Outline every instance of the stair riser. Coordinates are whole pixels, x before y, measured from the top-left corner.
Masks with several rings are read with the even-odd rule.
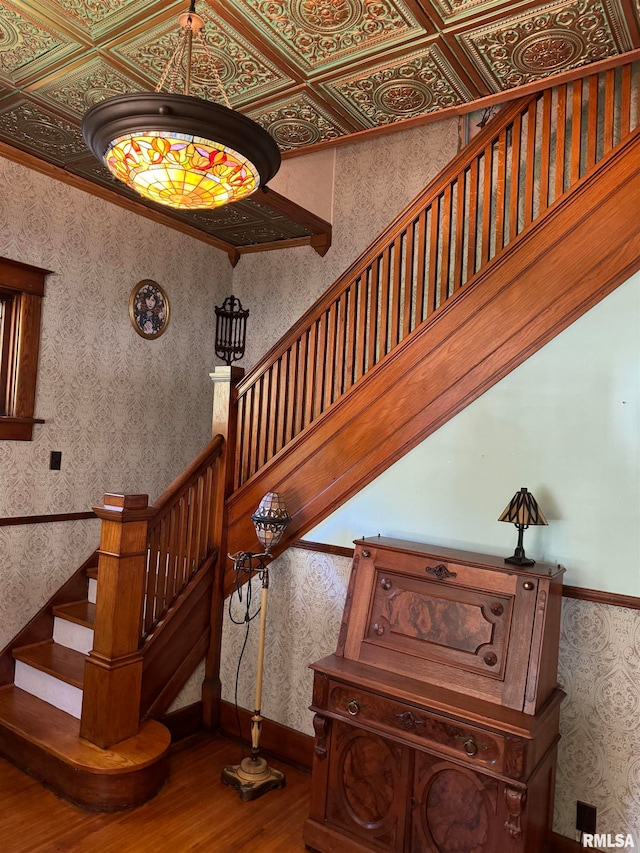
[[[97,579],[89,578],[88,589],[88,599],[90,603],[96,604],[97,598]]]
[[[25,691],[35,696],[78,719],[81,717],[82,701],[82,690],[20,661],[16,661],[15,674],[15,685]]]
[[[56,643],[80,652],[87,655],[93,649],[93,630],[74,622],[59,617],[55,617],[54,624],[53,638]]]

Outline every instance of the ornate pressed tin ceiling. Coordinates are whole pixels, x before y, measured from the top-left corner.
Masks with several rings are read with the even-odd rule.
[[[640,0],[557,0],[553,2],[509,2],[501,0],[198,0],[197,11],[205,18],[208,43],[230,103],[269,130],[284,153],[324,146],[365,131],[387,131],[448,108],[462,110],[477,100],[640,47]],[[80,131],[81,116],[97,101],[129,91],[153,90],[173,50],[178,32],[177,18],[189,5],[185,0],[0,0],[0,141],[119,194],[128,194],[86,150]],[[238,205],[236,210],[177,216],[197,229],[238,246],[309,236],[310,230],[282,214],[264,209],[259,196]],[[195,51],[191,93],[212,100],[222,100],[203,57]]]

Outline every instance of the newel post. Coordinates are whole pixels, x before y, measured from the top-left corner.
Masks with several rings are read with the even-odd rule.
[[[244,368],[229,366],[217,366],[209,376],[214,384],[212,424],[212,436],[220,434],[225,438],[224,449],[219,461],[218,475],[216,481],[216,516],[214,520],[214,542],[219,552],[212,596],[210,643],[206,658],[205,677],[202,688],[203,706],[203,725],[215,732],[219,724],[221,695],[220,664],[224,603],[224,578],[226,566],[227,517],[225,503],[233,488],[237,423],[237,385],[244,375]]]
[[[93,649],[86,660],[80,735],[103,749],[138,733],[139,728],[141,687],[143,659],[139,644],[147,554],[147,533],[148,521],[155,511],[148,506],[148,495],[120,495],[106,494],[103,506],[93,508],[94,512],[102,521],[98,569],[98,586]]]

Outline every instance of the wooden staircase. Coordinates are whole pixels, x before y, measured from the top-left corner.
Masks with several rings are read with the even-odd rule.
[[[638,122],[640,63],[627,63],[508,104],[388,228],[238,385],[238,431],[233,492],[227,502],[229,550],[233,552],[252,540],[250,515],[267,490],[282,491],[293,518],[277,550],[283,550],[598,302],[640,267],[638,200],[640,196],[640,140]]]
[[[0,656],[0,752],[61,795],[88,809],[110,811],[140,805],[156,793],[165,781],[170,733],[156,718],[161,717],[209,649],[211,604],[220,529],[223,476],[219,476],[225,444],[221,436],[217,436],[151,509],[146,507],[146,496],[131,496],[133,501],[110,495],[96,513],[106,519],[100,550],[90,557]],[[119,613],[132,610],[140,615],[133,620],[135,641],[129,649],[123,643],[131,629],[120,624]],[[142,552],[134,543],[142,531],[146,546]],[[136,602],[136,575],[140,580],[140,597]],[[90,667],[98,665],[98,678]]]
[[[250,518],[264,492],[282,490],[294,519],[278,549],[285,548],[629,277],[640,265],[640,236],[637,219],[640,192],[639,63],[624,64],[507,105],[278,343],[226,399],[229,435],[218,436],[152,508],[143,496],[108,496],[96,513],[104,520],[100,547],[0,655],[0,752],[59,793],[88,808],[106,811],[136,805],[153,796],[165,779],[169,731],[158,722],[204,655],[208,659],[203,696],[205,719],[211,724],[220,695],[219,666],[223,578],[217,555],[244,549],[254,539]],[[67,696],[64,710],[51,706],[52,691]]]

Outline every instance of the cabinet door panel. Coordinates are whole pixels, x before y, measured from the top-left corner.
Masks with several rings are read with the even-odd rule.
[[[432,853],[493,853],[496,849],[496,824],[498,809],[498,792],[499,784],[495,779],[425,754],[417,754],[416,759],[416,783],[412,823],[412,849]]]
[[[408,792],[408,752],[406,748],[371,733],[337,722],[333,726],[329,774],[329,790],[327,796],[327,820],[376,846],[386,851],[401,851],[403,847],[404,815]]]

